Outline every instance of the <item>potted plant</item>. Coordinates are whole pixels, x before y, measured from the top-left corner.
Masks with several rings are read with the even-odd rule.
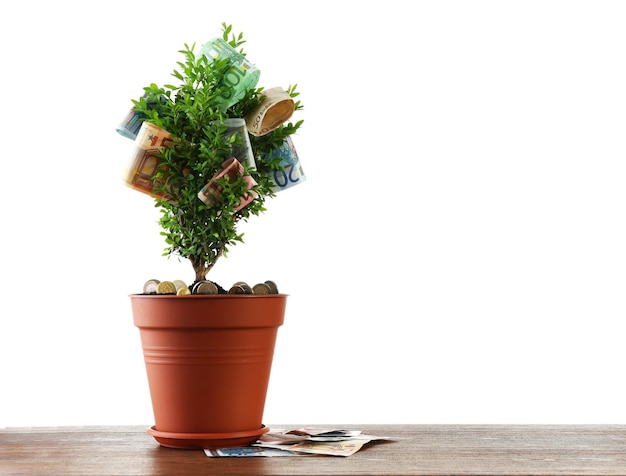
[[[266,89],[258,86],[260,72],[241,49],[244,35],[232,33],[232,26],[222,23],[222,36],[209,41],[199,50],[186,44],[180,53],[184,56],[172,74],[177,84],[159,86],[153,83],[144,88],[143,96],[132,100],[133,108],[117,130],[135,141],[135,150],[125,174],[126,182],[130,187],[153,196],[161,213],[159,221],[166,244],[164,255],[184,258],[191,263],[196,277],[192,283],[154,279],[146,281],[143,292],[130,295],[134,322],[140,332],[156,424],[147,431],[162,445],[177,448],[205,448],[248,444],[268,430],[261,422],[278,326],[283,323],[287,295],[279,293],[274,282],[258,283],[253,287],[241,282],[227,288],[206,277],[217,260],[243,239],[237,228],[238,224],[265,211],[264,201],[305,179],[291,138],[304,122],[289,122],[293,112],[302,109],[295,86]]]

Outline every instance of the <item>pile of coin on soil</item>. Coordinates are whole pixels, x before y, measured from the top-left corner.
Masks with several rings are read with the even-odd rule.
[[[155,279],[150,279],[143,285],[143,294],[158,294],[181,295],[199,294],[203,295],[226,294],[254,294],[258,295],[265,294],[278,294],[278,290],[276,284],[272,281],[266,281],[262,283],[258,283],[251,287],[246,282],[240,281],[235,283],[227,290],[215,282],[208,280],[196,281],[189,287],[183,280],[163,281]]]

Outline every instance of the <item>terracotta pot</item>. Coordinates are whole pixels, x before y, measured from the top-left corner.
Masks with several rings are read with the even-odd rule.
[[[155,425],[147,431],[162,445],[174,448],[210,448],[248,445],[270,429],[263,425],[262,420],[278,328],[283,324],[287,295],[250,295],[227,294],[223,295],[131,295],[134,324],[139,328],[155,420]]]

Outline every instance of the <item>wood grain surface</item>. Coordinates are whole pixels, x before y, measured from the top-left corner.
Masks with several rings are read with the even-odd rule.
[[[0,429],[0,472],[2,476],[25,475],[82,475],[161,475],[176,476],[199,475],[335,475],[570,475],[626,475],[626,425],[334,425],[335,428],[359,429],[366,433],[395,438],[391,441],[371,443],[350,457],[316,456],[312,457],[236,458],[209,458],[200,450],[178,450],[161,447],[146,433],[147,426],[11,428]],[[318,425],[274,425],[276,429]]]

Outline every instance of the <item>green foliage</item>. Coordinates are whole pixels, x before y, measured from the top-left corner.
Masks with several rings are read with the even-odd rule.
[[[243,99],[224,111],[219,108],[216,99],[221,93],[222,79],[230,66],[228,58],[214,60],[194,54],[195,45],[186,45],[179,51],[183,57],[172,74],[178,83],[159,86],[152,84],[144,88],[144,96],[133,101],[135,111],[145,115],[147,120],[167,130],[175,138],[173,147],[161,150],[159,155],[161,168],[154,180],[163,185],[154,189],[155,193],[168,192],[167,199],[155,199],[155,206],[161,209],[160,224],[166,245],[164,256],[176,255],[190,260],[196,274],[196,280],[204,279],[219,257],[228,253],[229,247],[243,241],[243,235],[237,232],[238,223],[265,212],[265,200],[274,196],[271,172],[280,169],[280,158],[264,159],[271,150],[281,145],[287,137],[297,132],[303,121],[285,123],[272,132],[261,137],[250,136],[256,162],[256,169],[244,164],[245,172],[258,183],[252,189],[258,196],[239,211],[235,211],[240,199],[247,194],[247,182],[241,177],[229,182],[225,179],[218,182],[223,188],[221,201],[210,207],[198,198],[198,193],[222,167],[222,163],[230,157],[231,142],[238,137],[223,138],[226,128],[224,121],[229,118],[243,118],[260,103],[261,86],[248,91]],[[243,36],[232,33],[232,26],[222,23],[223,39],[236,49],[244,43]],[[298,97],[297,84],[285,89],[292,98]],[[303,106],[294,99],[297,111]],[[245,56],[243,49],[237,50]]]

